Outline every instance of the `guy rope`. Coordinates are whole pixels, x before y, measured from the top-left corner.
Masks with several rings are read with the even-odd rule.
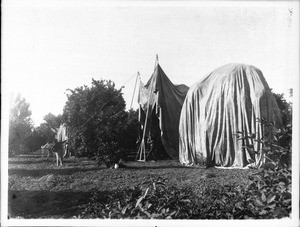
[[[135,73],[134,75],[129,78],[129,79],[125,81],[119,90],[119,94],[117,96],[113,97],[106,102],[93,114],[86,120],[87,121],[83,123],[73,134],[74,135],[76,135],[77,132],[79,132],[79,130],[83,128],[88,122],[100,112],[104,112],[102,111],[108,106],[110,102],[119,97],[121,94],[122,89],[124,88],[126,83],[127,83],[135,76],[137,75]],[[138,77],[137,78],[140,76],[139,71],[137,74]],[[118,112],[114,114],[120,113]],[[94,94],[93,95],[94,97]]]

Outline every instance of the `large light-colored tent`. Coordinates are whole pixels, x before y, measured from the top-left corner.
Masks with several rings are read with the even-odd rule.
[[[178,140],[179,142],[179,135],[178,128],[181,108],[187,92],[189,88],[185,85],[174,85],[164,72],[159,64],[157,64],[153,73],[146,85],[140,83],[138,100],[140,107],[139,121],[145,126],[146,125],[144,136],[148,136],[149,132],[153,135],[159,135],[164,148],[168,155],[172,158],[178,159],[179,149]],[[145,120],[147,115],[147,121]]]
[[[179,127],[180,140],[179,145],[179,158],[181,163],[187,165],[199,164],[220,166],[225,167],[244,167],[248,165],[252,165],[259,166],[264,163],[264,155],[262,152],[255,154],[249,149],[242,146],[246,145],[253,145],[254,150],[259,151],[262,144],[254,140],[259,139],[265,134],[264,126],[257,120],[264,117],[270,121],[274,121],[276,125],[280,125],[281,121],[279,109],[268,85],[261,71],[257,68],[253,66],[240,64],[228,64],[213,71],[191,87],[188,92],[182,108]],[[245,140],[238,140],[236,135],[238,131],[243,132],[247,135],[251,133],[256,137]]]

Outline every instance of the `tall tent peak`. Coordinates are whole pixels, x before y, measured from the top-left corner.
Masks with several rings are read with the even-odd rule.
[[[157,140],[161,142],[165,150],[171,158],[178,159],[178,138],[179,134],[178,129],[179,120],[181,108],[187,92],[189,88],[185,85],[174,85],[164,72],[160,65],[158,62],[151,77],[145,86],[140,86],[139,97],[140,110],[139,119],[144,126],[145,131],[143,133],[143,138],[151,134],[155,136]]]

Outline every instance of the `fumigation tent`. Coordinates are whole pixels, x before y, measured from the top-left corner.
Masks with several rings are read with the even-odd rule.
[[[164,72],[159,64],[157,64],[153,73],[146,85],[140,82],[138,101],[140,106],[139,121],[145,126],[146,122],[146,137],[150,134],[157,135],[159,136],[166,152],[172,158],[178,159],[179,149],[178,140],[179,142],[179,135],[178,128],[181,108],[187,92],[189,88],[185,85],[174,85]],[[146,121],[146,115],[149,120]]]
[[[188,92],[186,98],[182,107],[179,128],[180,139],[179,144],[179,159],[182,164],[187,165],[192,165],[196,164],[203,165],[227,167],[244,167],[249,165],[258,166],[264,163],[265,160],[263,152],[256,154],[252,150],[261,151],[262,144],[256,141],[266,135],[266,127],[257,120],[264,118],[271,122],[275,122],[275,125],[280,126],[281,120],[279,109],[270,89],[261,71],[257,68],[253,66],[240,64],[228,64],[213,71],[191,87]],[[245,140],[238,140],[237,136],[237,132],[242,132],[246,135],[253,135]],[[254,148],[247,149],[252,146]]]

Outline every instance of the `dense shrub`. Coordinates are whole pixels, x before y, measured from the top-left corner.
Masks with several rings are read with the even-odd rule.
[[[124,150],[131,146],[133,149],[136,140],[138,127],[137,120],[132,117],[137,114],[133,111],[127,112],[125,109],[125,102],[122,96],[121,89],[117,90],[114,83],[112,81],[102,80],[92,80],[92,83],[91,87],[85,86],[79,87],[73,90],[69,90],[68,99],[64,109],[64,113],[63,115],[66,120],[69,127],[70,138],[69,139],[69,147],[72,153],[79,157],[88,157],[98,159],[99,163],[105,163],[108,167],[123,156]]]
[[[253,151],[253,153],[263,153],[266,159],[265,164],[258,169],[256,174],[253,174],[250,178],[251,182],[245,190],[247,197],[252,198],[253,205],[253,214],[262,218],[279,218],[289,216],[291,212],[291,173],[292,175],[291,166],[291,148],[290,144],[293,137],[289,137],[289,143],[285,147],[279,146],[283,143],[280,140],[287,132],[280,129],[276,129],[274,123],[265,118],[256,120],[261,124],[265,130],[265,135],[256,141],[262,145],[261,150],[257,151],[253,149],[253,146],[246,146],[245,148]],[[245,135],[241,132],[238,133],[242,136],[238,139],[247,139],[250,135]],[[290,127],[286,125],[283,127]]]
[[[260,169],[256,175],[251,176],[251,183],[247,188],[247,192],[253,199],[254,204],[256,205],[254,208],[256,214],[260,216],[260,218],[281,218],[287,216],[291,213],[291,170],[276,167],[275,169]]]
[[[280,130],[280,136],[278,139],[277,144],[283,147],[284,148],[291,149],[292,135],[292,103],[286,101],[285,97],[284,99],[284,94],[281,94],[273,93],[273,97],[274,96],[281,113],[282,119],[282,127]]]
[[[46,139],[42,137],[38,130],[35,129],[31,131],[31,132],[26,139],[25,138],[24,145],[29,149],[27,150],[31,152],[39,150],[43,144],[44,145],[46,143]]]

